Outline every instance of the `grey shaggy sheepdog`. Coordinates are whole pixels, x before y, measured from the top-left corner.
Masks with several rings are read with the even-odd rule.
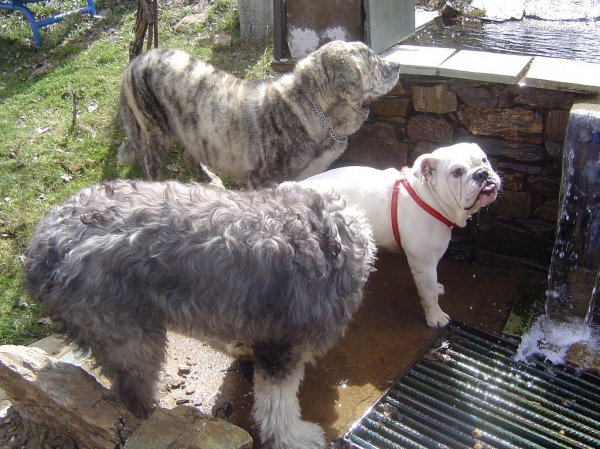
[[[290,182],[276,188],[253,191],[227,191],[198,184],[120,180],[87,187],[47,213],[28,245],[24,286],[27,292],[42,303],[52,320],[59,323],[59,331],[84,350],[89,350],[129,410],[138,417],[147,417],[155,407],[154,390],[165,351],[167,327],[195,336],[225,343],[242,340],[252,350],[255,362],[253,416],[259,426],[261,442],[268,448],[319,448],[324,446],[323,430],[316,424],[302,421],[297,394],[306,363],[325,353],[342,335],[362,299],[362,290],[374,263],[375,247],[371,230],[363,215],[333,194],[320,194]]]

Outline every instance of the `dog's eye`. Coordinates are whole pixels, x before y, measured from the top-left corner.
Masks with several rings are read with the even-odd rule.
[[[487,164],[488,163],[488,159],[484,157],[482,160],[483,163]]]
[[[453,177],[457,178],[462,177],[463,173],[463,170],[461,168],[457,168],[451,173]]]

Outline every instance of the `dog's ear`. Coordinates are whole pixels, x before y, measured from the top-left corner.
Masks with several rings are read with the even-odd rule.
[[[437,159],[431,154],[423,154],[416,159],[414,166],[415,168],[414,175],[419,179],[425,178],[427,180],[431,180],[433,173],[436,168],[437,163]]]
[[[336,70],[332,77],[334,81],[334,91],[338,97],[342,98],[358,109],[362,108],[363,96],[363,89],[361,71],[356,67],[357,63],[353,61],[353,57],[349,57],[350,63],[343,66]]]

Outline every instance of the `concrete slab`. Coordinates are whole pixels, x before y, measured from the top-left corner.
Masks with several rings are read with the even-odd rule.
[[[596,64],[579,61],[542,57],[535,57],[525,77],[524,82],[525,86],[557,90],[569,90],[588,93],[600,93],[600,64]]]
[[[438,69],[438,75],[456,78],[499,83],[508,84],[516,84],[521,78],[527,69],[532,60],[531,56],[512,55],[468,50],[461,50],[443,63]]]
[[[415,31],[419,30],[431,22],[437,17],[441,14],[437,10],[431,11],[424,10],[416,8],[415,11]]]
[[[400,45],[396,45],[380,55],[384,58],[401,64],[401,74],[409,74],[433,76],[437,75],[438,67],[445,61],[454,54],[457,50],[453,48]]]

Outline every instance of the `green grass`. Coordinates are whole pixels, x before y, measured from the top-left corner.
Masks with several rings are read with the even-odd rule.
[[[21,13],[0,11],[0,326],[0,344],[25,344],[51,333],[51,327],[40,322],[44,313],[21,289],[24,248],[37,222],[47,210],[86,185],[108,179],[140,177],[139,168],[121,167],[116,164],[116,150],[125,138],[118,120],[118,103],[121,75],[129,60],[128,49],[135,25],[136,1],[96,0],[96,9],[102,16],[97,18],[76,14],[59,23],[41,29],[42,49],[35,50],[29,26]],[[235,0],[159,0],[159,47],[180,48],[222,69],[247,79],[267,78],[272,57],[270,42],[250,44],[240,40]],[[190,34],[174,34],[173,27],[183,17],[210,7],[206,23]],[[37,18],[83,5],[83,0],[58,0],[48,3],[30,4]],[[215,47],[197,42],[198,34],[227,33],[233,37],[231,47]],[[182,168],[166,175],[186,182],[192,179],[188,171]],[[173,159],[184,168],[183,162],[174,154]]]

